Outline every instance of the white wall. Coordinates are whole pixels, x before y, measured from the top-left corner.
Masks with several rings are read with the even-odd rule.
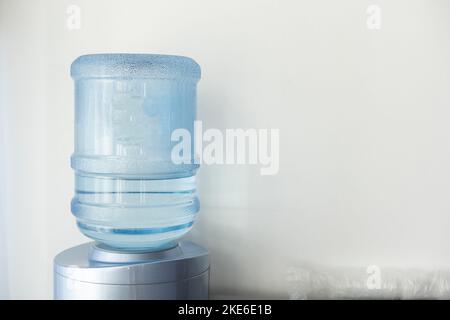
[[[405,268],[423,267],[446,268],[450,263],[450,125],[450,2],[445,0],[247,1],[170,0],[148,1],[127,0],[115,1],[0,1],[0,116],[2,149],[0,155],[8,167],[3,173],[2,214],[0,229],[0,248],[7,247],[7,279],[0,279],[4,293],[13,298],[51,298],[51,258],[61,250],[86,241],[77,230],[69,208],[73,190],[73,174],[68,163],[73,147],[73,93],[69,70],[70,63],[81,54],[103,52],[143,52],[187,55],[196,59],[202,67],[202,79],[199,85],[199,117],[207,128],[280,128],[280,172],[274,176],[260,176],[258,168],[251,166],[204,166],[199,174],[202,205],[201,215],[190,237],[210,248],[212,255],[212,296],[263,297],[287,297],[289,292],[286,274],[290,269],[308,263],[336,266],[390,265]],[[368,30],[366,10],[369,4],[378,4],[382,10],[381,31]],[[81,29],[69,31],[66,25],[66,9],[71,3],[81,7]]]

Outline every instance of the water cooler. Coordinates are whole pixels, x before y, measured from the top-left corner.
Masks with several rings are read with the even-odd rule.
[[[75,195],[70,206],[80,231],[94,241],[65,250],[54,258],[54,299],[207,299],[209,292],[209,255],[206,249],[194,243],[180,239],[192,228],[199,208],[195,177],[199,166],[195,160],[194,148],[173,148],[180,143],[193,147],[194,122],[196,118],[196,88],[200,75],[200,67],[193,59],[179,56],[140,54],[96,54],[82,56],[76,59],[71,66],[71,75],[75,83],[75,149],[70,161],[75,173]],[[183,130],[192,141],[180,141],[181,137],[172,135],[177,130]],[[181,157],[183,161],[173,161]]]

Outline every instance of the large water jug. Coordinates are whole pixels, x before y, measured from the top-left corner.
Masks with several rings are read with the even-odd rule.
[[[95,54],[82,56],[76,59],[71,66],[71,75],[75,83],[75,150],[70,162],[75,172],[75,196],[72,201],[71,208],[81,232],[87,236],[114,249],[156,251],[175,246],[178,239],[190,230],[200,207],[196,192],[195,175],[199,165],[195,163],[193,149],[182,164],[174,163],[171,158],[172,148],[178,143],[170,138],[174,129],[185,129],[193,136],[196,113],[196,86],[200,76],[200,67],[193,59],[179,56],[140,54]]]

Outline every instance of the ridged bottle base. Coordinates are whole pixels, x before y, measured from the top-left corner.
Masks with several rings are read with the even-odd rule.
[[[90,238],[116,249],[155,251],[166,249],[174,246],[181,237],[191,229],[199,208],[199,203],[196,192],[195,176],[186,178],[157,180],[136,179],[130,178],[126,179],[85,174],[76,174],[76,192],[72,204],[72,212],[77,219],[77,224],[81,232]]]

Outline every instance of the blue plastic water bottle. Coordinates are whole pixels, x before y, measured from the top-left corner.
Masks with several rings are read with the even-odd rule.
[[[144,54],[96,54],[82,56],[76,59],[71,66],[71,75],[75,82],[75,150],[70,162],[75,172],[75,196],[72,201],[72,212],[76,218],[79,229],[87,236],[115,249],[156,251],[175,246],[178,239],[191,229],[199,208],[195,178],[198,165],[194,163],[194,153],[192,149],[190,163],[176,165],[171,158],[171,152],[176,142],[171,140],[171,133],[176,129],[184,128],[190,132],[192,137],[196,110],[196,86],[200,76],[200,66],[188,57]]]

